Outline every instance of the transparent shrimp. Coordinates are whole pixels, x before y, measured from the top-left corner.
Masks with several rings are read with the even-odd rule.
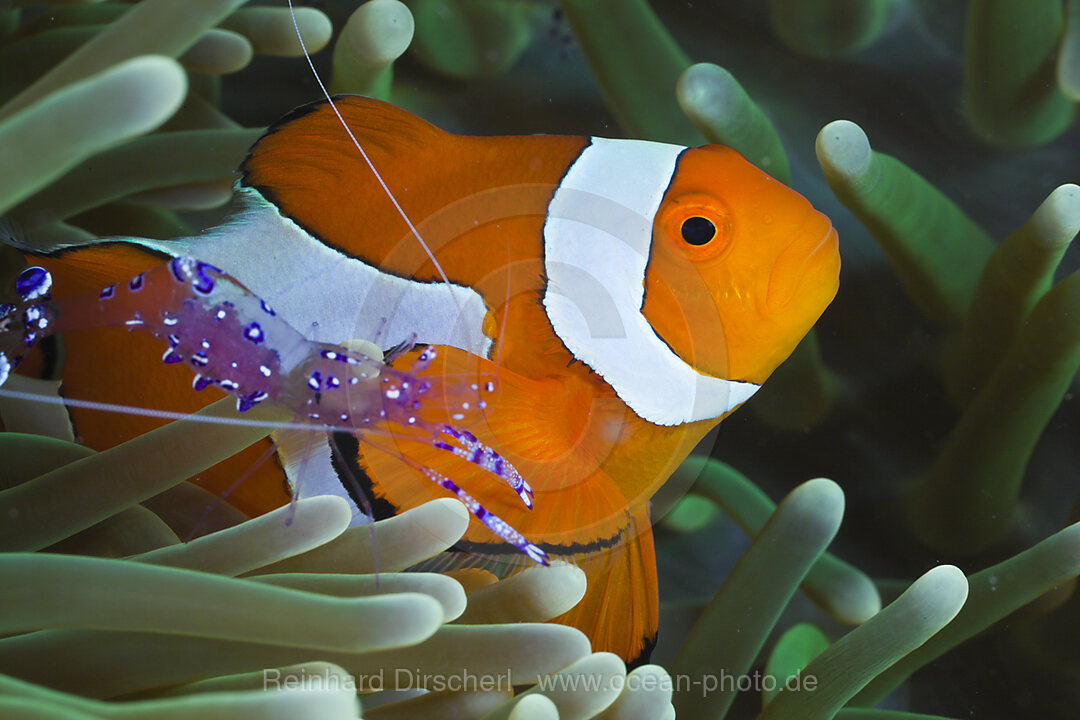
[[[213,386],[235,397],[241,413],[263,402],[277,402],[295,411],[298,422],[335,431],[377,433],[392,425],[394,433],[461,457],[504,481],[528,508],[532,508],[533,491],[512,464],[467,431],[450,423],[466,421],[468,409],[484,409],[485,401],[476,394],[494,392],[494,383],[459,385],[446,378],[423,374],[438,352],[433,346],[422,350],[408,371],[399,370],[347,347],[310,341],[277,315],[269,305],[223,271],[192,258],[180,257],[120,284],[108,286],[93,296],[51,300],[52,276],[37,266],[25,270],[16,281],[17,304],[0,304],[0,385],[35,344],[53,333],[105,326],[122,326],[163,340],[163,363],[187,365],[194,372],[193,387],[196,391]],[[445,475],[405,460],[431,481],[454,494],[494,534],[540,564],[547,564],[546,554]]]

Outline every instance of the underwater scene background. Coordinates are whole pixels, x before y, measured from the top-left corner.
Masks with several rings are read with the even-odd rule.
[[[3,399],[1,437],[0,519],[0,717],[355,717],[353,678],[401,667],[435,674],[510,672],[519,686],[556,672],[607,678],[602,688],[540,688],[510,704],[508,686],[462,693],[450,688],[364,713],[371,717],[611,717],[924,718],[1076,717],[1080,697],[1080,494],[1076,372],[1080,362],[1080,259],[1068,246],[1080,226],[1080,131],[1073,120],[1080,93],[1080,3],[1075,0],[722,0],[408,0],[304,2],[297,21],[330,92],[363,93],[391,101],[451,132],[481,135],[561,133],[728,145],[808,198],[838,228],[843,264],[839,294],[811,334],[750,403],[720,424],[719,431],[654,502],[662,615],[653,664],[632,671],[587,649],[567,628],[538,624],[562,613],[580,597],[581,576],[570,569],[532,570],[490,586],[476,577],[396,573],[447,548],[468,520],[450,501],[436,502],[367,529],[346,529],[347,509],[330,497],[301,500],[288,527],[284,511],[248,521],[182,481],[266,434],[179,423],[107,452],[93,453],[65,440],[60,414]],[[228,214],[235,169],[261,130],[292,108],[321,98],[283,3],[189,0],[55,4],[11,0],[0,3],[0,211],[11,242],[41,251],[115,235],[167,238],[198,233]],[[665,678],[709,672],[817,677],[818,692],[665,691]],[[325,679],[331,689],[263,693],[266,667]],[[21,253],[2,247],[5,279],[24,267]],[[134,476],[153,459],[151,486]]]

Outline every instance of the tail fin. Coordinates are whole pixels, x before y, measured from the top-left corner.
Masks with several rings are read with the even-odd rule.
[[[632,667],[647,663],[656,641],[659,616],[657,576],[652,532],[647,510],[643,508],[634,513],[626,536],[618,545],[587,555],[575,556],[574,560],[586,573],[587,587],[585,596],[575,607],[554,621],[582,629],[590,638],[595,651],[615,652]]]

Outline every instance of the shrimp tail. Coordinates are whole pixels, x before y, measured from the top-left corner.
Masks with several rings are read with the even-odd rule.
[[[486,405],[479,392],[494,392],[494,383],[470,386],[463,401],[461,389],[442,378],[422,376],[438,353],[434,347],[425,348],[406,372],[346,347],[308,340],[250,290],[216,267],[189,257],[177,257],[165,264],[100,290],[96,295],[51,300],[52,276],[42,267],[27,268],[16,280],[17,303],[0,303],[0,386],[36,343],[53,333],[97,327],[120,326],[156,337],[166,343],[162,363],[187,365],[194,373],[193,387],[196,392],[212,385],[236,397],[239,413],[270,399],[293,409],[306,423],[364,433],[391,424],[436,447],[459,456],[500,478],[531,508],[532,490],[512,464],[457,425],[471,411],[482,411]],[[537,562],[546,564],[545,553],[451,480],[428,467],[416,467],[425,477],[457,496],[490,530]]]
[[[49,301],[52,285],[52,278],[49,272],[40,267],[29,267],[16,278],[15,288],[18,299],[18,303],[0,303],[0,385],[4,384],[14,369],[38,341],[54,333],[53,322],[55,315],[52,305]]]

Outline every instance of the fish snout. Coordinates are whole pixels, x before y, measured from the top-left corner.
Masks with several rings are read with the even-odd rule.
[[[765,301],[765,311],[770,314],[782,313],[798,297],[809,295],[815,298],[823,293],[827,294],[821,309],[832,299],[838,286],[840,265],[838,235],[830,220],[821,213],[814,211],[810,219],[797,230],[795,237],[778,255],[769,275]]]

